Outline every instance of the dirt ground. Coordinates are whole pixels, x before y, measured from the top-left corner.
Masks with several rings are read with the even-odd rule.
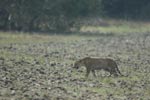
[[[65,36],[67,37],[55,36],[51,41],[48,37],[47,40],[43,42],[37,42],[38,38],[34,41],[30,42],[26,41],[22,42],[22,41],[17,42],[7,43],[0,44],[0,100],[150,100],[150,34],[149,33],[145,34],[118,35],[112,35],[82,36]],[[116,61],[121,72],[125,76],[113,77],[108,77],[109,73],[102,71],[96,71],[97,78],[96,78],[90,74],[89,78],[85,78],[86,69],[83,67],[74,70],[73,65],[76,60],[89,56],[93,57],[106,58],[110,58]],[[0,37],[2,39],[7,41],[7,38]]]

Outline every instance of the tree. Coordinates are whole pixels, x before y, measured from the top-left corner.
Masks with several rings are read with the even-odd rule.
[[[102,0],[101,5],[102,5],[102,9],[105,14],[106,15],[111,17],[124,18],[132,18],[136,19],[134,18],[139,18],[139,16],[143,16],[139,14],[144,11],[142,9],[146,7],[145,6],[149,4],[150,4],[150,1],[148,0]],[[150,9],[148,8],[146,8],[146,9]]]

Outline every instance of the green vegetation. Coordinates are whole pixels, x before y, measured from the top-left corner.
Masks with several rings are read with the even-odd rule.
[[[28,99],[50,99],[55,100],[59,98],[67,100],[80,100],[87,99],[91,100],[110,99],[121,100],[136,99],[136,100],[143,99],[145,100],[150,99],[149,93],[150,93],[149,87],[150,79],[149,53],[150,43],[150,35],[146,33],[130,34],[125,36],[121,35],[113,35],[109,36],[101,35],[97,36],[75,35],[50,35],[32,34],[10,33],[6,33],[1,32],[0,35],[0,80],[0,99],[6,99],[4,100],[15,99],[25,100]],[[114,59],[117,63],[120,70],[124,76],[116,77],[108,77],[108,73],[104,71],[96,71],[97,77],[98,78],[94,78],[91,73],[88,79],[85,78],[86,71],[84,67],[79,68],[78,70],[73,68],[73,63],[77,60],[87,56],[104,58],[106,57]]]
[[[150,98],[150,56],[150,25],[149,21],[150,13],[150,0],[0,0],[0,100],[75,100],[149,100]],[[84,66],[78,69],[74,69],[73,66],[74,62],[87,56],[103,58],[110,58],[117,62],[119,69],[124,76],[114,77],[109,77],[109,73],[102,70],[96,72],[97,77],[95,78],[90,74],[88,78],[85,78],[86,71]]]
[[[73,30],[70,29],[75,28],[76,30],[74,31],[78,31],[78,28],[80,28],[80,22],[86,18],[87,18],[91,17],[92,19],[96,17],[109,18],[118,18],[128,20],[149,20],[150,14],[149,15],[150,1],[148,0],[142,0],[137,2],[137,0],[85,0],[35,0],[0,0],[0,30],[4,30],[6,31],[8,30],[30,32],[32,31],[37,32],[68,32],[68,33]]]
[[[92,33],[95,34],[93,33],[99,34],[97,33],[102,34],[113,34],[124,35],[136,33],[146,33],[150,32],[150,24],[146,22],[138,21],[129,21],[109,19],[103,19],[103,23],[107,24],[105,25],[107,26],[99,25],[93,25],[95,26],[91,25],[92,26],[88,25],[83,25],[80,30],[81,32],[85,32],[86,35],[88,32],[92,34]]]

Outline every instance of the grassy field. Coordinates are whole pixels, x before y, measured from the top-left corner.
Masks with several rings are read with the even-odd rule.
[[[114,33],[111,35],[93,35],[89,36],[83,35],[51,35],[14,33],[8,32],[10,33],[1,32],[0,35],[0,96],[0,100],[149,100],[150,98],[150,58],[150,36],[149,31],[138,31],[137,35],[135,30],[125,29],[127,31],[128,35],[123,35],[124,31],[121,29],[116,32],[114,28],[107,30],[108,26],[104,31],[104,33]],[[98,78],[94,78],[91,73],[88,79],[85,78],[85,74],[86,72],[84,66],[78,69],[74,69],[73,66],[74,62],[82,58],[88,56],[92,57],[111,58],[116,61],[121,72],[125,76],[113,77],[108,77],[109,73],[102,71],[96,71],[97,77]],[[95,28],[97,29],[101,31],[101,28]],[[132,31],[134,34],[128,34]],[[89,29],[93,27],[85,27]],[[123,34],[118,36],[118,33]]]
[[[101,20],[103,19],[98,19],[94,20],[88,19],[90,24],[86,24],[81,27],[80,31],[83,32],[88,33],[86,32],[94,33],[109,34],[121,35],[123,34],[128,35],[126,34],[141,33],[146,33],[150,32],[150,24],[149,22],[137,21],[131,21],[119,20],[105,19]],[[91,23],[94,23],[94,25],[91,25]]]

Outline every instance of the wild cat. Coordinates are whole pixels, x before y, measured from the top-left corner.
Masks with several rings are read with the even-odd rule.
[[[86,68],[86,76],[87,78],[92,70],[93,75],[96,77],[95,70],[104,70],[110,73],[110,75],[119,76],[117,75],[122,75],[118,68],[118,67],[115,61],[111,59],[107,58],[95,58],[88,57],[81,59],[75,62],[74,67],[74,68],[78,68],[77,69],[82,66],[85,66]]]

